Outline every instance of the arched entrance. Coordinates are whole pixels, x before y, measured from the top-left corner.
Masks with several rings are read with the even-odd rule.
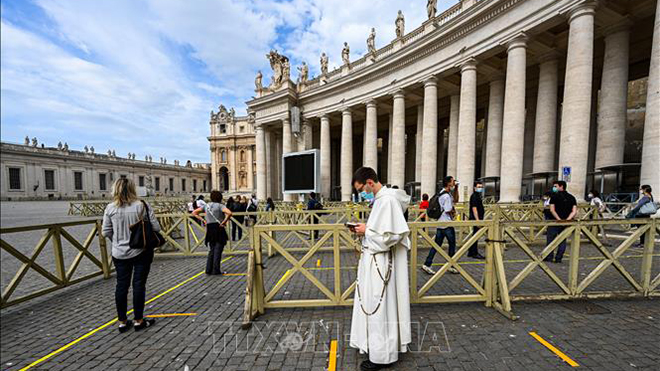
[[[227,168],[223,166],[223,167],[220,168],[220,175],[219,190],[223,192],[228,191],[229,187],[229,173]]]

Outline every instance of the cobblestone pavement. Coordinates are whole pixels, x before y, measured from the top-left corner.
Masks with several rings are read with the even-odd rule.
[[[238,329],[242,316],[245,281],[245,256],[234,256],[225,262],[223,268],[236,275],[219,277],[202,275],[189,279],[202,271],[205,258],[156,258],[148,284],[148,298],[152,298],[181,283],[186,282],[148,304],[147,314],[192,313],[197,315],[159,318],[156,326],[140,333],[119,334],[114,324],[102,329],[37,365],[32,369],[165,370],[287,370],[302,369],[323,370],[328,368],[330,340],[337,340],[337,370],[355,370],[365,357],[347,345],[347,335],[350,331],[351,307],[270,309],[247,331]],[[535,332],[580,365],[582,369],[605,370],[655,370],[660,362],[660,306],[657,299],[591,301],[589,305],[568,302],[514,303],[513,310],[520,320],[511,322],[497,312],[478,303],[412,305],[413,351],[402,355],[393,370],[543,370],[566,369],[571,367],[528,333]],[[2,369],[17,370],[66,345],[115,318],[113,291],[114,278],[109,280],[96,279],[2,311],[0,319]],[[284,296],[314,297],[318,291],[296,273],[282,290]],[[276,256],[266,260],[267,288],[288,268],[282,257]],[[461,290],[457,276],[442,278],[437,289],[444,294]],[[315,274],[322,276],[332,260],[320,254],[314,257]],[[349,253],[341,264],[346,266],[342,286],[347,285],[353,271]],[[531,289],[552,287],[530,276]]]

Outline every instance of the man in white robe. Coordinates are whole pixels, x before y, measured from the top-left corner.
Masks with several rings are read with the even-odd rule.
[[[350,230],[362,237],[362,251],[358,267],[356,291],[354,297],[350,342],[351,347],[358,348],[361,353],[368,353],[369,359],[361,363],[361,370],[376,370],[387,367],[398,360],[398,352],[407,352],[407,346],[411,341],[410,306],[407,252],[410,248],[409,231],[404,215],[411,198],[402,190],[387,188],[381,184],[375,171],[367,166],[356,170],[353,180],[353,185],[358,192],[374,193],[375,200],[367,224],[360,223]]]

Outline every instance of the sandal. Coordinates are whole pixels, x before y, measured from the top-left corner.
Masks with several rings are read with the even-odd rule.
[[[134,326],[135,332],[140,331],[149,327],[151,327],[155,325],[155,319],[150,318],[146,318],[141,321],[143,322],[139,324],[135,324]]]
[[[122,323],[120,322],[118,329],[118,330],[120,333],[124,333],[128,331],[133,325],[133,321],[126,321],[126,323]]]

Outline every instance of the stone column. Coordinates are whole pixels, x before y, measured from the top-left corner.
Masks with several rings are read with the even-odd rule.
[[[366,115],[365,136],[363,152],[364,150],[364,166],[373,168],[376,171],[378,171],[377,162],[378,164],[378,151],[377,144],[378,140],[377,135],[377,105],[375,100],[371,99],[366,104]]]
[[[321,122],[320,126],[320,153],[321,191],[324,197],[329,198],[331,197],[331,150],[330,127],[330,121],[328,115],[325,114],[320,117]]]
[[[391,134],[392,136],[392,160],[391,185],[396,185],[401,189],[403,189],[405,185],[405,154],[406,150],[405,133],[405,96],[402,90],[397,90],[393,96],[393,122]]]
[[[431,77],[424,82],[423,131],[421,149],[421,154],[419,162],[423,162],[432,165],[437,161],[438,131],[437,104],[437,78]],[[437,166],[432,166],[422,167],[420,163],[417,173],[421,173],[421,194],[427,193],[431,198],[436,191],[437,177]]]
[[[387,183],[392,183],[392,164],[393,142],[393,113],[389,113],[388,118],[388,137],[387,160]]]
[[[567,190],[575,196],[578,201],[583,201],[585,193],[589,144],[589,133],[591,114],[591,106],[594,36],[594,22],[595,6],[591,3],[577,7],[569,12],[569,33],[562,115],[562,121],[559,161],[559,176],[561,180],[563,167],[570,167],[571,171],[570,179],[565,179],[568,184]]]
[[[526,78],[526,37],[520,36],[509,42],[507,50],[507,67],[504,106],[502,139],[500,181],[500,202],[518,202],[520,198],[523,172],[523,160],[525,125],[525,100]]]
[[[282,138],[275,136],[275,148],[274,159],[275,166],[272,171],[275,191],[276,193],[276,198],[280,199],[284,199],[282,192]]]
[[[417,122],[415,140],[415,182],[421,182],[422,175],[422,161],[423,131],[423,125],[424,109],[423,104],[417,105]]]
[[[626,24],[610,31],[605,38],[605,48],[600,95],[600,104],[598,105],[597,140],[595,164],[595,168],[624,163],[625,133],[627,118],[627,102],[629,58],[629,30]]]
[[[647,90],[646,112],[644,130],[642,153],[642,161],[640,179],[640,184],[650,184],[656,195],[659,194],[660,186],[660,1],[656,6],[656,10],[651,54],[650,67]]]
[[[540,64],[538,91],[536,109],[535,128],[534,145],[533,168],[533,173],[556,171],[555,165],[555,152],[557,129],[557,119],[558,79],[558,64],[557,55],[553,53],[554,54],[544,55],[539,58]]]
[[[459,193],[462,197],[466,186],[469,191],[474,181],[475,165],[476,137],[476,104],[477,82],[477,74],[476,61],[471,59],[461,65],[461,89],[460,94],[457,148],[461,148],[456,154],[456,179],[461,183]]]
[[[252,192],[254,192],[254,168],[253,151],[253,147],[248,145],[247,150],[247,164],[246,168],[247,174],[247,185],[248,189]],[[265,155],[264,158],[266,157]]]
[[[268,197],[266,192],[268,191],[266,186],[267,182],[266,173],[267,175],[266,164],[266,146],[264,129],[262,125],[257,125],[255,129],[256,129],[256,133],[255,137],[256,141],[256,155],[257,177],[257,198],[260,200],[264,200]]]
[[[342,114],[341,150],[340,167],[340,173],[341,201],[350,201],[352,193],[352,186],[351,182],[353,174],[353,145],[352,114],[350,109],[343,109]]]
[[[305,121],[303,126],[304,130],[303,135],[303,140],[304,150],[309,150],[313,148],[313,126],[311,122],[309,121]]]
[[[282,153],[285,154],[292,152],[293,145],[292,130],[290,122],[288,118],[282,120]],[[291,201],[295,200],[295,196],[292,194],[284,194],[283,197],[284,201]],[[282,167],[281,171],[285,170]],[[284,174],[281,175],[284,176]],[[284,191],[284,189],[281,190]]]
[[[272,168],[273,170],[275,165],[273,162],[275,144],[274,142],[273,133],[269,130],[262,128],[264,133],[265,141],[265,154],[266,172],[265,174],[266,178],[266,182],[265,186],[266,192],[267,197],[274,197],[275,192],[273,188]],[[257,164],[257,179],[258,181],[258,176],[259,168]]]
[[[450,113],[449,122],[448,143],[447,166],[447,174],[444,176],[450,176],[457,177],[457,158],[458,136],[458,131],[460,96],[458,95],[450,95]]]
[[[484,173],[486,177],[500,177],[501,157],[502,135],[504,96],[504,81],[501,76],[497,76],[490,82],[489,89],[489,100],[487,124],[487,140],[486,142],[485,169]]]

